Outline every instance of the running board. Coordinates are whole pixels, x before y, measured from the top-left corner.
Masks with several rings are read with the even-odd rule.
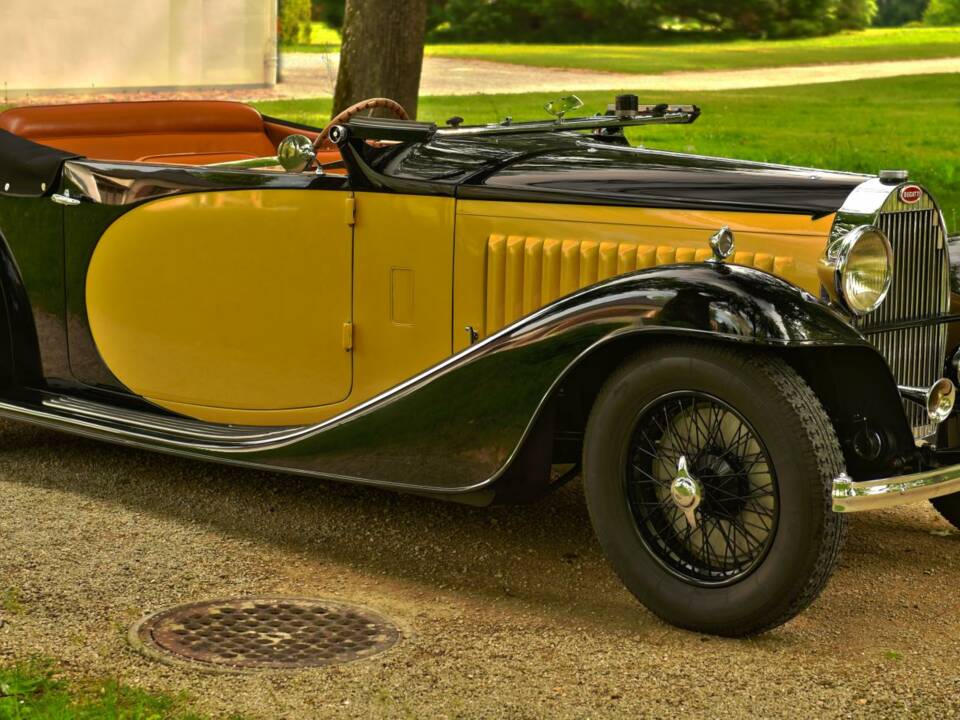
[[[303,433],[305,427],[270,427],[221,425],[183,418],[162,416],[142,411],[116,407],[69,397],[59,396],[46,399],[38,404],[0,402],[0,416],[46,426],[87,436],[145,446],[159,445],[197,450],[222,451],[253,450],[284,442]]]
[[[61,396],[43,401],[45,407],[76,417],[111,424],[118,424],[126,428],[134,428],[146,432],[204,443],[246,444],[251,442],[276,439],[287,436],[294,427],[238,426],[209,423],[182,417],[162,416],[143,411],[115,407],[80,399]]]

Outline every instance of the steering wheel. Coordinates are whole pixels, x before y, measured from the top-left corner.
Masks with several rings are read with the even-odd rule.
[[[317,137],[313,146],[315,151],[333,150],[335,146],[329,141],[329,133],[332,127],[348,122],[352,118],[362,113],[379,109],[385,109],[390,111],[401,120],[409,120],[409,115],[399,103],[389,98],[372,98],[354,104],[340,112],[328,123]]]

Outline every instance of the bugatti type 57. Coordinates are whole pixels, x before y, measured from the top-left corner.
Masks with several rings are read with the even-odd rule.
[[[726,635],[758,633],[788,620],[815,599],[837,562],[849,513],[928,499],[953,523],[960,524],[960,423],[953,410],[960,328],[947,229],[934,197],[900,170],[870,176],[699,156],[630,146],[623,128],[696,121],[697,106],[643,105],[628,94],[595,116],[571,116],[571,98],[549,105],[553,119],[471,126],[456,117],[441,126],[410,120],[398,104],[381,98],[358,104],[321,129],[264,116],[247,105],[224,102],[150,102],[14,108],[0,116],[0,415],[97,438],[201,459],[373,485],[480,505],[533,500],[569,478],[581,474],[589,513],[606,556],[629,590],[654,613],[682,627]]]

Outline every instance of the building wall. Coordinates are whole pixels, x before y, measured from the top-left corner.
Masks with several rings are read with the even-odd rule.
[[[0,89],[13,96],[29,91],[110,89],[273,85],[276,71],[276,0],[0,0]]]

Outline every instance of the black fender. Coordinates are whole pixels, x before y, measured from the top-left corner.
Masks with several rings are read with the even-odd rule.
[[[892,407],[900,408],[895,383],[881,355],[845,318],[810,294],[774,276],[752,268],[708,263],[666,266],[611,279],[562,298],[345,415],[307,430],[297,439],[248,458],[278,468],[435,494],[475,493],[489,489],[494,482],[511,477],[510,468],[523,467],[526,474],[539,461],[530,459],[531,452],[549,467],[550,443],[543,440],[553,432],[559,390],[584,379],[583,368],[594,368],[597,359],[611,357],[604,350],[628,347],[654,337],[674,336],[735,343],[771,351],[806,353],[814,359],[842,350],[856,353],[882,380],[870,393]]]
[[[64,398],[40,407],[0,403],[3,414],[102,439],[201,459],[368,484],[476,503],[522,498],[544,488],[572,390],[589,394],[638,343],[677,337],[738,344],[760,352],[780,352],[806,375],[840,428],[847,413],[864,411],[872,419],[891,417],[892,434],[912,442],[891,372],[875,348],[839,314],[808,293],[776,277],[752,268],[709,263],[665,266],[607,280],[555,301],[431,368],[338,416],[317,424],[284,428],[244,428],[181,420],[167,425],[150,415],[115,414],[106,405],[74,413]]]

